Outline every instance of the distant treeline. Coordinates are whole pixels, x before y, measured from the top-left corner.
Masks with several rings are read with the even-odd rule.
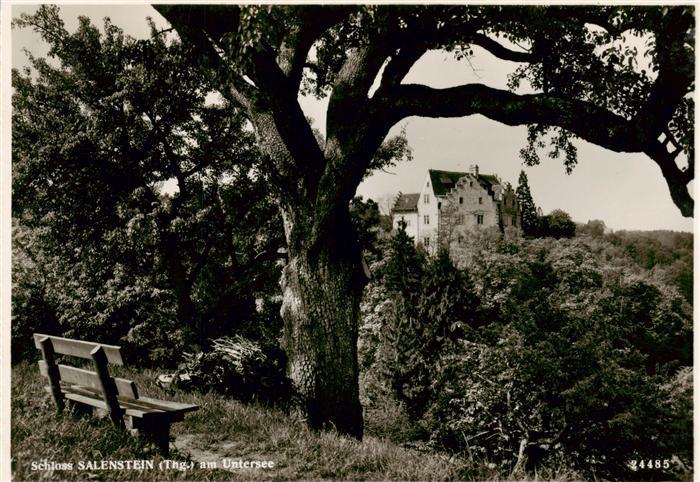
[[[694,238],[693,233],[663,230],[643,231],[618,231],[605,233],[605,226],[602,221],[590,221],[586,224],[577,226],[576,236],[587,236],[602,237],[611,244],[620,248],[641,267],[652,272],[654,277],[676,287],[691,305],[693,301],[693,248]]]

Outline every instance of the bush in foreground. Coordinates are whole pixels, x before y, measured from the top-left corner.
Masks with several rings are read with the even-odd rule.
[[[212,341],[212,349],[192,354],[185,354],[185,359],[172,379],[179,388],[194,389],[205,392],[212,390],[245,402],[254,401],[273,403],[288,401],[291,395],[291,384],[285,374],[285,361],[284,354],[279,348],[272,346],[265,346],[237,335],[232,337],[223,337]]]

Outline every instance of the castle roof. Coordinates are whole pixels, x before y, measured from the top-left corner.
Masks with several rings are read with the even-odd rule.
[[[501,183],[495,175],[488,175],[480,174],[476,175],[465,172],[446,171],[429,169],[429,173],[434,196],[444,196],[454,187],[459,179],[466,176],[476,177],[482,186],[490,191],[493,185],[498,185]]]
[[[406,194],[400,193],[392,209],[392,212],[413,212],[417,211],[417,206],[420,194],[421,193],[412,193]]]

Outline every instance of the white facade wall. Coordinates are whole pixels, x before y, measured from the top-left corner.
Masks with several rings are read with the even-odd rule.
[[[393,214],[392,224],[393,222],[393,229],[399,229],[399,222],[402,218],[406,222],[406,226],[405,230],[407,235],[415,240],[417,239],[418,231],[418,221],[419,221],[417,212],[397,212]]]
[[[456,212],[463,215],[464,219],[463,225],[470,229],[495,226],[498,226],[498,209],[496,201],[500,199],[500,186],[495,186],[494,198],[490,195],[488,190],[472,175],[467,175],[459,181],[448,197],[448,201],[451,205],[456,207]],[[478,223],[478,216],[482,216],[483,220],[481,224]]]
[[[421,188],[420,195],[418,201],[418,229],[416,241],[424,246],[428,252],[433,253],[437,250],[439,217],[438,203],[442,203],[442,198],[434,195],[429,173],[427,173]]]

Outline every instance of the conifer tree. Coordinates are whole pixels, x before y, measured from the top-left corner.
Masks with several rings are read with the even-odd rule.
[[[412,301],[418,291],[422,277],[424,260],[421,254],[416,250],[413,239],[405,232],[406,222],[401,220],[397,231],[390,242],[390,254],[383,272],[385,284],[389,291],[398,295],[407,301]]]
[[[521,221],[523,232],[526,236],[530,236],[535,235],[537,228],[537,212],[536,207],[532,198],[527,176],[523,169],[521,170],[516,191],[516,196],[520,207]]]
[[[420,347],[415,343],[417,324],[416,308],[419,301],[424,273],[425,260],[421,252],[417,251],[413,241],[405,232],[406,222],[400,220],[398,229],[390,241],[389,256],[382,273],[384,285],[392,302],[392,308],[384,322],[381,338],[380,349],[378,356],[380,369],[384,378],[388,381],[391,389],[400,399],[412,375],[411,365],[410,361],[419,358]]]
[[[382,335],[381,369],[397,398],[404,403],[408,413],[416,419],[422,416],[433,395],[431,391],[432,375],[444,348],[459,339],[472,339],[472,329],[479,324],[479,301],[468,273],[456,267],[450,258],[447,250],[441,249],[435,258],[424,259],[414,246],[412,241],[401,227],[392,241],[390,258],[385,269],[384,284],[393,295],[394,309],[386,321]]]

